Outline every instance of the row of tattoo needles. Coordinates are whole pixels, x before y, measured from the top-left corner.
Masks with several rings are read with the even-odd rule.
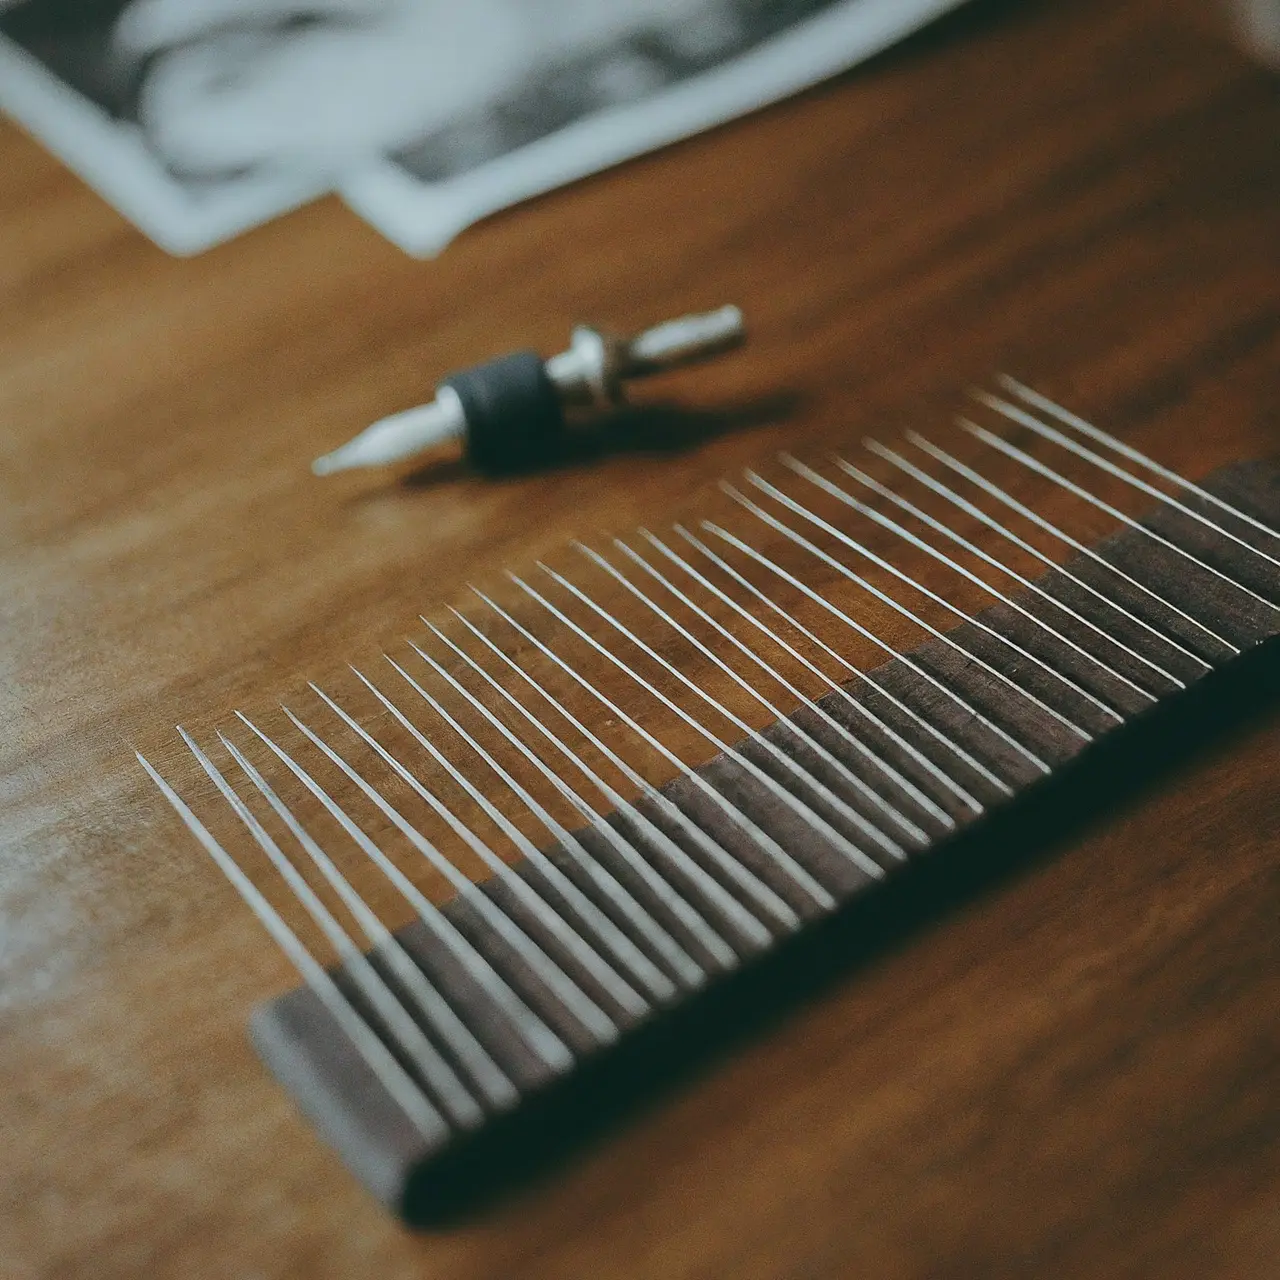
[[[462,820],[418,766],[389,749],[359,716],[313,684],[321,703],[513,896],[520,918],[485,893],[355,762],[287,707],[288,723],[448,885],[469,900],[503,948],[565,1011],[573,1036],[539,1011],[511,970],[473,944],[314,772],[242,712],[239,723],[381,874],[440,946],[466,968],[534,1066],[523,1077],[422,971],[322,841],[230,735],[217,733],[252,805],[190,732],[178,730],[201,768],[341,961],[369,1019],[210,828],[141,752],[142,767],[284,951],[367,1064],[425,1136],[467,1129],[516,1102],[525,1085],[569,1071],[582,1044],[608,1045],[629,1022],[724,973],[837,903],[832,886],[655,732],[653,715],[632,711],[636,690],[846,859],[851,872],[873,879],[1054,767],[1054,761],[942,677],[737,532],[712,521],[612,544],[623,565],[580,543],[582,556],[640,608],[660,634],[640,632],[564,573],[538,566],[566,601],[514,573],[507,576],[561,639],[552,641],[477,587],[492,628],[452,610],[462,640],[423,618],[439,650],[408,642],[416,664],[386,656],[402,692],[435,718],[427,732],[377,682],[351,668],[379,710],[507,841],[506,853]],[[909,432],[906,449],[865,441],[868,452],[1037,565],[1028,574],[843,457],[833,459],[838,481],[785,454],[789,473],[1005,607],[1072,663],[1056,662],[954,602],[769,480],[748,470],[744,485],[721,486],[738,507],[833,576],[879,603],[1081,743],[1092,739],[1240,651],[1216,621],[1148,583],[928,438]],[[987,409],[1272,569],[1280,569],[1280,536],[1264,522],[1008,377],[997,394],[974,393]],[[1262,611],[1280,612],[1267,593],[1210,562],[1210,553],[1138,520],[1076,480],[973,420],[958,425],[997,454],[1154,544],[1175,561]],[[880,683],[841,649],[848,633],[909,670],[922,688],[982,728],[982,750]],[[670,656],[675,636],[779,729],[764,733]],[[893,580],[994,644],[1007,660],[982,656],[887,588]],[[686,785],[717,821],[697,823],[627,755],[637,748]],[[285,832],[346,910],[363,943],[340,921],[282,846]],[[610,696],[570,654],[582,645],[630,692]],[[816,630],[783,602],[793,596],[826,621]],[[640,654],[664,673],[659,683],[618,650]],[[534,839],[506,812],[512,803],[546,838]],[[594,727],[571,708],[583,698],[600,710]],[[1048,589],[1055,577],[1073,586],[1069,599]],[[750,842],[757,863],[736,855],[737,840]],[[522,857],[538,876],[517,874],[510,855]],[[575,697],[556,696],[555,681],[567,681]],[[1040,547],[1049,538],[1069,564]],[[976,560],[1000,585],[968,567]],[[556,841],[563,861],[542,851]]]

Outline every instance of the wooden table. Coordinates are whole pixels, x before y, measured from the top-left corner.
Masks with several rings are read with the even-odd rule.
[[[260,706],[402,633],[419,609],[576,535],[663,519],[723,474],[774,451],[852,439],[871,425],[934,421],[969,381],[1006,366],[1192,473],[1275,450],[1280,433],[1280,96],[1194,8],[1149,0],[983,4],[866,69],[758,116],[489,220],[432,262],[410,262],[329,199],[192,261],[165,258],[15,128],[0,127],[0,967],[0,1273],[7,1277],[711,1277],[1274,1276],[1280,1266],[1280,929],[1278,720],[1265,714],[1048,860],[927,927],[544,1182],[454,1231],[412,1238],[370,1203],[259,1066],[242,1032],[250,1005],[293,984],[290,970],[135,766],[131,744],[189,779],[172,723],[208,728],[235,706]],[[655,393],[728,415],[682,444],[679,419],[649,427],[648,448],[505,484],[450,474],[413,487],[373,473],[315,482],[305,464],[366,420],[415,400],[437,373],[518,344],[553,350],[578,317],[628,326],[732,299],[750,314],[751,352],[672,379]]]

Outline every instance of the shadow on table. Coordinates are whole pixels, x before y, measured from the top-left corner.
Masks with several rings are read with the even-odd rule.
[[[688,453],[721,436],[783,422],[795,416],[805,404],[802,395],[789,391],[715,409],[695,409],[671,401],[626,406],[597,423],[570,430],[560,451],[537,470],[588,466],[614,456],[629,454],[647,455]],[[428,488],[451,483],[473,474],[464,459],[451,456],[431,460],[402,477],[401,484],[408,488]]]
[[[886,957],[941,918],[994,887],[1025,874],[1163,780],[1172,768],[1221,750],[1233,737],[1280,707],[1280,639],[1272,639],[1105,739],[1003,808],[919,858],[873,892],[857,895],[833,916],[811,927],[766,957],[683,1004],[431,1166],[411,1181],[403,1208],[407,1219],[417,1226],[445,1227],[461,1224],[522,1187],[544,1178],[589,1144],[633,1121],[661,1100],[861,968]]]

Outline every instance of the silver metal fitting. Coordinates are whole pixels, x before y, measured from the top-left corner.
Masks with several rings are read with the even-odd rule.
[[[502,403],[501,421],[494,423],[492,408],[484,424],[484,438],[491,443],[509,429],[514,442],[534,419],[546,418],[546,385],[549,381],[559,405],[552,403],[548,435],[554,436],[565,428],[563,408],[605,412],[626,403],[625,382],[696,362],[738,347],[745,339],[744,317],[739,307],[728,305],[711,312],[688,315],[659,324],[627,339],[585,325],[574,328],[568,349],[544,362],[524,360],[519,353],[477,366],[452,380],[460,386],[487,380],[489,389],[505,388],[495,402],[493,394],[479,398],[478,405]],[[434,400],[379,420],[351,441],[312,463],[314,473],[322,475],[355,467],[382,466],[403,461],[447,441],[475,442],[480,426],[467,415],[477,411],[477,401],[469,411],[452,385],[439,386]],[[524,382],[511,389],[511,361],[519,363]]]
[[[624,382],[706,359],[739,346],[745,340],[745,324],[741,309],[729,304],[711,312],[688,315],[659,324],[627,340],[589,326],[579,325],[572,331],[570,348],[546,361],[546,371],[567,406],[584,406],[603,410],[617,407],[626,401]]]

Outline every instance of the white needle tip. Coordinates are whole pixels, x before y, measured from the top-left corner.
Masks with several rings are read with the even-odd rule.
[[[466,428],[461,405],[455,395],[441,394],[433,402],[383,418],[337,449],[316,459],[312,464],[312,473],[321,476],[353,468],[385,466],[405,460],[436,445],[461,436]]]

